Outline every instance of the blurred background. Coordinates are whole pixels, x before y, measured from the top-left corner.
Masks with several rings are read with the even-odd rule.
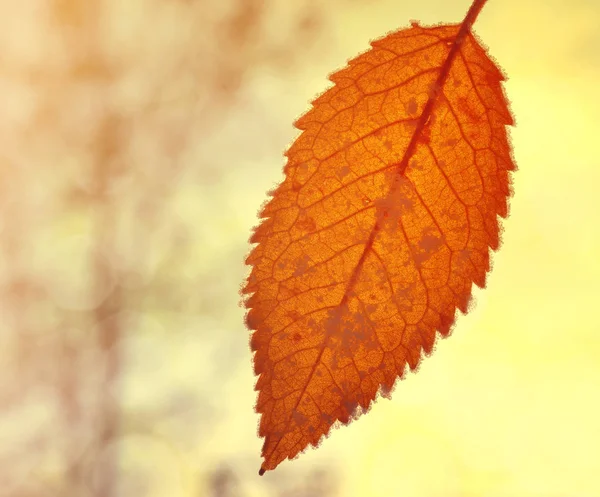
[[[329,86],[326,76],[369,47],[367,42],[418,19],[424,24],[461,21],[471,2],[467,0],[30,0],[0,3],[0,447],[0,495],[14,497],[279,497],[379,496],[428,497],[555,497],[600,495],[600,323],[597,310],[600,299],[600,98],[600,3],[596,0],[489,0],[474,29],[510,78],[504,85],[518,124],[511,132],[518,170],[513,176],[515,193],[503,240],[485,290],[476,289],[474,310],[458,319],[452,338],[442,341],[417,374],[398,384],[391,401],[380,399],[364,418],[336,431],[316,449],[259,478],[260,454],[251,355],[238,291],[249,271],[244,265],[250,234],[267,191],[282,180],[283,152],[297,134],[291,123],[308,109],[309,102]]]

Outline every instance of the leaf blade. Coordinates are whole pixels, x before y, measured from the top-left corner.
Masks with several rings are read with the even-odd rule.
[[[295,123],[303,132],[287,152],[286,177],[260,215],[265,219],[250,240],[258,243],[246,261],[254,266],[245,287],[248,328],[255,330],[251,342],[255,355],[255,374],[259,374],[257,411],[262,414],[259,435],[265,437],[262,471],[275,468],[284,458],[292,458],[309,444],[316,445],[336,420],[345,423],[367,409],[379,391],[387,394],[408,365],[415,370],[423,351],[431,353],[437,331],[447,336],[457,308],[466,313],[473,282],[483,287],[489,267],[489,248],[497,249],[499,236],[498,216],[506,216],[510,171],[515,169],[504,127],[513,122],[501,88],[502,74],[464,24],[425,28],[415,25],[372,43],[372,49],[349,62],[348,66],[329,78],[336,84],[313,102],[313,108]]]

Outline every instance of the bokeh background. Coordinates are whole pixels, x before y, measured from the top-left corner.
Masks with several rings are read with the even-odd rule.
[[[424,24],[461,21],[470,0],[31,0],[16,2],[0,2],[0,495],[14,497],[278,497],[475,497],[600,496],[600,194],[600,1],[588,0],[489,0],[473,28],[510,78],[504,85],[518,124],[511,132],[517,164],[510,215],[486,290],[476,290],[474,310],[458,319],[452,338],[438,342],[436,353],[396,387],[392,400],[379,400],[365,417],[333,432],[320,446],[259,479],[260,453],[251,358],[238,290],[248,272],[243,262],[250,248],[248,240],[267,191],[282,179],[283,152],[298,133],[291,124],[329,84],[325,76],[368,47],[368,41],[419,19]]]

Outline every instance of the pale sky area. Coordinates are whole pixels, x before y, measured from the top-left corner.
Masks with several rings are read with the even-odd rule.
[[[470,4],[469,0],[337,0],[322,7],[321,30],[288,67],[263,63],[249,64],[233,103],[213,122],[200,116],[187,142],[172,149],[150,138],[134,141],[148,127],[167,134],[185,121],[190,106],[175,104],[165,118],[139,120],[124,162],[139,162],[141,172],[129,186],[115,186],[116,195],[134,195],[140,185],[152,185],[150,171],[175,165],[174,150],[186,168],[166,175],[174,189],[152,246],[141,245],[132,253],[120,248],[121,239],[135,242],[136,216],[118,223],[115,253],[128,262],[147,250],[148,260],[135,274],[115,269],[98,294],[83,298],[81,281],[91,224],[76,210],[60,214],[60,223],[44,224],[59,212],[44,206],[64,190],[52,169],[64,170],[76,184],[87,156],[85,139],[75,153],[63,152],[69,139],[59,133],[45,140],[19,132],[29,97],[6,74],[29,56],[33,67],[45,55],[44,35],[26,27],[37,18],[31,9],[1,6],[0,19],[13,14],[15,27],[0,31],[0,45],[13,47],[0,62],[0,86],[12,98],[0,117],[5,160],[6,177],[29,177],[31,202],[23,218],[37,220],[38,238],[23,238],[20,267],[39,272],[53,306],[74,313],[91,312],[119,281],[146,310],[128,306],[124,321],[141,332],[123,337],[123,378],[118,384],[121,409],[134,413],[126,422],[144,425],[103,448],[99,460],[118,450],[122,479],[117,496],[188,497],[211,496],[209,472],[225,466],[235,473],[235,495],[253,497],[284,495],[322,471],[334,482],[335,495],[346,497],[556,497],[600,495],[600,322],[597,305],[600,300],[600,95],[600,0],[488,0],[472,29],[508,77],[504,87],[517,125],[510,130],[518,170],[512,175],[514,193],[499,252],[495,253],[486,289],[475,289],[472,311],[458,317],[453,332],[413,374],[397,384],[391,400],[379,399],[367,414],[347,426],[336,429],[322,443],[260,478],[257,474],[261,461],[251,355],[238,292],[248,271],[242,263],[250,248],[248,240],[267,191],[283,179],[284,152],[298,134],[291,123],[309,109],[309,102],[331,85],[326,76],[369,47],[369,41],[418,20],[423,25],[461,22]],[[193,51],[179,32],[192,32],[180,7],[159,7],[157,2],[134,0],[120,3],[105,39],[112,53],[135,58],[142,45],[151,46],[139,74],[134,71],[112,93],[126,110],[135,107],[143,90],[154,85],[144,74],[169,75],[177,50]],[[18,460],[8,448],[24,445],[20,433],[49,433],[62,417],[50,389],[23,390],[22,399],[0,407],[0,461]],[[57,458],[32,449],[22,457],[10,488],[27,488],[35,478],[59,488],[64,468]],[[262,21],[267,52],[284,40],[298,14],[294,2],[272,1]],[[8,318],[12,300],[0,305],[0,357],[11,379],[13,318]],[[148,297],[144,292],[150,281],[170,281],[189,307],[171,313],[159,307],[171,296]],[[198,60],[208,60],[205,71],[217,70],[219,63],[203,45],[203,25],[198,23]],[[224,6],[204,1],[206,32],[211,34]],[[189,229],[185,255],[171,251],[176,226]],[[173,85],[165,99],[195,90],[194,78]],[[51,318],[56,334],[39,338],[42,348],[67,331],[58,317]],[[91,99],[88,108],[74,107],[83,121],[99,111]],[[95,496],[94,476],[77,497]],[[169,402],[185,406],[183,415],[168,415]],[[166,414],[156,422],[144,416],[160,407]],[[232,44],[231,49],[249,58],[256,55]],[[12,264],[2,255],[0,272]],[[90,457],[83,447],[76,457]],[[69,129],[79,132],[75,117]],[[153,210],[151,202],[137,213]],[[111,219],[122,219],[118,208]]]

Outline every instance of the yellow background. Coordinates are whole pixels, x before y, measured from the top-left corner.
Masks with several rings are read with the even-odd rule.
[[[2,86],[11,103],[1,113],[5,160],[1,171],[25,227],[12,226],[21,247],[10,263],[3,255],[3,283],[9,282],[9,267],[40,282],[45,294],[29,296],[41,309],[31,313],[47,326],[25,343],[55,365],[56,344],[68,333],[85,353],[81,368],[94,356],[94,345],[84,341],[94,329],[89,320],[66,326],[58,317],[68,312],[90,313],[117,283],[145,305],[123,307],[117,316],[123,325],[121,379],[117,396],[128,429],[91,459],[83,444],[72,453],[85,462],[86,483],[73,495],[94,496],[94,475],[104,460],[115,460],[120,473],[116,495],[182,497],[218,495],[214,475],[224,470],[236,496],[290,495],[325,477],[334,494],[346,497],[555,497],[600,495],[600,40],[600,3],[596,0],[488,0],[473,29],[508,76],[505,88],[516,122],[511,134],[518,171],[512,175],[514,192],[500,250],[495,254],[486,289],[475,289],[472,312],[458,318],[451,338],[438,342],[434,354],[395,388],[392,401],[381,399],[353,425],[337,429],[318,447],[259,479],[260,453],[251,358],[238,291],[247,272],[242,262],[250,247],[247,242],[267,191],[282,179],[283,152],[297,134],[291,123],[308,109],[309,102],[330,85],[325,77],[368,48],[368,42],[417,19],[424,25],[461,21],[470,4],[469,0],[337,0],[331,3],[268,1],[252,50],[235,43],[235,31],[222,31],[218,23],[245,2],[110,2],[101,33],[109,57],[137,64],[110,88],[110,97],[99,87],[86,88],[88,97],[66,96],[44,76],[27,76],[27,70],[63,60],[44,30],[43,3],[2,7],[2,46],[11,46],[2,65]],[[10,475],[7,493],[34,488],[32,495],[58,495],[65,487],[64,439],[69,430],[55,388],[34,386],[17,376],[16,326],[25,318],[5,292],[0,316],[4,391],[18,390],[15,398],[5,395],[0,416],[0,460]],[[114,187],[111,281],[86,300],[86,256],[96,237],[92,221],[100,206],[56,207],[68,184],[85,190],[89,155],[82,124],[92,125],[105,98],[124,115],[142,105],[142,98],[159,79],[165,86],[160,119],[145,114],[135,122],[137,141],[121,162],[135,164],[136,174]],[[136,245],[135,228],[161,199],[150,197],[143,211],[126,216],[125,199],[162,182],[173,185],[163,219],[150,244]],[[75,116],[69,126],[24,134],[34,115],[36,88],[56,97],[65,114]],[[220,110],[220,93],[232,79],[213,85],[206,82],[223,64],[245,66],[232,98]],[[299,15],[318,8],[317,28],[311,42],[293,41],[278,53]],[[95,405],[85,397],[102,379],[82,384],[80,419],[92,417],[74,441],[93,439]],[[201,69],[179,80],[168,81],[181,51]],[[185,230],[186,246],[178,253],[175,225]],[[196,97],[204,106],[184,128]],[[167,294],[148,298],[150,285],[169,289]],[[49,439],[40,445],[26,443],[34,433]],[[170,174],[174,154],[185,167]],[[162,309],[174,294],[178,311]],[[175,129],[172,146],[158,140]],[[143,268],[126,270],[144,253]],[[8,226],[9,201],[5,197],[3,226]],[[184,142],[176,141],[182,128],[192,132]],[[277,63],[263,63],[263,53],[271,54]],[[0,235],[8,245],[8,227]]]

